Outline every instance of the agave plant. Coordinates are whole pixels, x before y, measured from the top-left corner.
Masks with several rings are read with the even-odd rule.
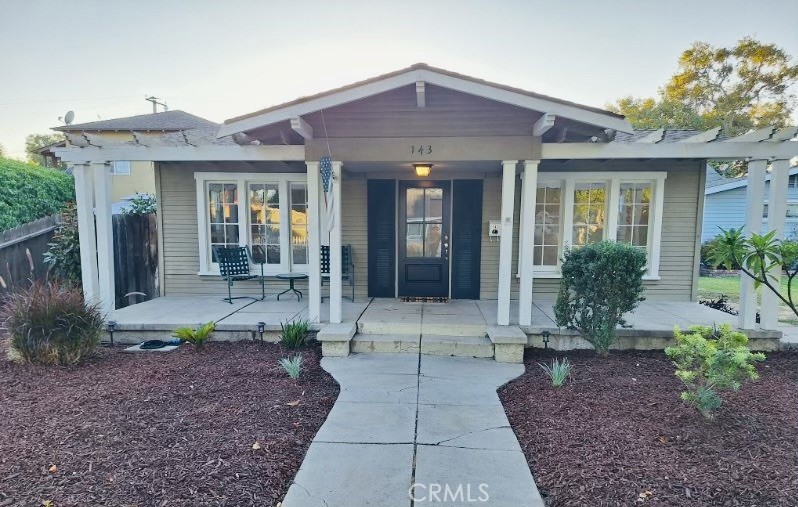
[[[295,380],[299,378],[302,368],[303,359],[301,353],[289,358],[288,357],[279,359],[278,363],[288,375],[290,378]]]
[[[551,380],[553,387],[561,387],[570,376],[572,367],[567,358],[565,358],[561,361],[555,358],[551,361],[551,365],[539,363],[538,364],[541,368]]]

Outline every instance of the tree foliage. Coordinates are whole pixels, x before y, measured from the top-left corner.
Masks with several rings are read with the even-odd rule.
[[[560,288],[554,309],[557,325],[579,330],[582,337],[592,344],[598,353],[605,354],[614,342],[618,325],[625,326],[624,315],[634,309],[644,299],[642,277],[646,264],[646,254],[641,250],[632,246],[608,241],[603,241],[567,251],[564,256]]]
[[[723,231],[714,241],[714,245],[710,254],[713,264],[739,265],[743,273],[753,279],[756,287],[764,286],[772,292],[798,316],[798,301],[794,300],[793,282],[798,274],[798,241],[790,240],[780,240],[775,237],[775,230],[763,235],[754,233],[749,237],[744,236],[742,228],[738,229],[731,228]],[[779,289],[780,284],[773,275],[783,271],[787,276],[787,295],[782,295]]]
[[[13,228],[28,222],[59,212],[67,201],[74,200],[74,185],[72,177],[59,170],[45,168],[34,164],[0,158],[0,217],[0,231]]]
[[[773,44],[763,43],[747,36],[732,47],[716,47],[704,42],[696,42],[680,55],[677,71],[659,91],[657,98],[638,98],[626,96],[609,105],[609,109],[627,116],[634,127],[643,129],[668,128],[685,128],[706,129],[720,126],[727,135],[734,136],[753,128],[771,125],[781,127],[788,124],[795,102],[795,96],[789,89],[798,79],[798,65],[787,52]]]
[[[57,133],[51,134],[31,134],[25,137],[25,148],[28,161],[40,165],[45,165],[44,157],[42,155],[38,154],[36,150],[54,143],[62,141],[64,138],[63,134]]]

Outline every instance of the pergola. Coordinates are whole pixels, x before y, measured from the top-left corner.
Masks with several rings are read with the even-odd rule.
[[[124,142],[94,134],[68,134],[68,146],[52,149],[57,156],[72,166],[75,178],[84,293],[88,299],[99,302],[106,311],[114,310],[114,272],[110,190],[111,175],[109,165],[114,161],[190,162],[261,161],[306,162],[308,169],[308,195],[319,195],[318,160],[307,160],[304,145],[262,145],[243,136],[211,140],[193,137],[191,133],[183,131],[156,137],[131,132],[134,141]],[[787,200],[788,173],[791,158],[798,156],[798,127],[777,128],[766,127],[732,138],[723,138],[719,127],[673,141],[662,128],[630,140],[608,130],[607,136],[587,142],[541,143],[539,160],[523,160],[522,219],[525,224],[534,223],[537,174],[540,160],[677,159],[721,160],[747,160],[749,168],[746,209],[745,231],[749,234],[761,230],[767,169],[770,165],[771,179],[767,227],[783,240]],[[319,320],[321,295],[318,256],[320,242],[319,203],[310,198],[308,223],[310,260],[309,287],[309,314],[312,320]],[[341,219],[337,216],[330,234],[331,256],[330,323],[341,322],[341,260],[340,255]],[[509,325],[513,243],[503,241],[500,245],[498,305],[498,324]],[[518,160],[503,160],[502,165],[502,188],[501,217],[502,237],[512,237],[514,199]],[[534,267],[529,261],[520,266],[519,324],[530,325]],[[752,330],[755,326],[756,296],[752,279],[742,277],[739,328]],[[776,329],[778,298],[766,290],[762,296],[761,328]],[[519,247],[519,258],[531,258],[533,253],[533,235],[522,235]],[[546,114],[535,126],[535,136],[541,137],[554,123],[554,115]],[[339,178],[345,161],[333,161],[333,169]],[[301,127],[300,116],[294,123]],[[700,231],[695,244],[699,247]]]

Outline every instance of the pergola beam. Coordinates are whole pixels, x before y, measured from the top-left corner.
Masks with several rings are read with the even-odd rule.
[[[656,130],[641,138],[635,141],[636,143],[649,144],[654,144],[658,143],[664,139],[665,129],[659,128],[661,129]]]
[[[789,141],[779,142],[675,142],[651,144],[647,143],[626,143],[622,142],[600,143],[543,143],[541,149],[541,159],[707,159],[744,159],[748,158],[761,159],[788,159],[798,154],[798,143]]]
[[[122,147],[104,148],[87,146],[82,148],[74,146],[54,149],[53,151],[63,162],[84,163],[98,160],[109,161],[119,160],[132,161],[285,161],[305,161],[305,150],[303,145],[248,145],[244,146],[234,145],[166,146],[144,146],[132,145]]]

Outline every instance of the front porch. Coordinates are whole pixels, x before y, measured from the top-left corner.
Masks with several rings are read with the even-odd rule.
[[[351,302],[346,300],[342,302],[343,323],[356,323],[356,334],[351,344],[351,351],[396,351],[446,354],[447,348],[470,352],[462,355],[484,356],[479,347],[493,347],[487,337],[490,327],[497,325],[497,302],[493,300],[455,300],[448,303],[405,303],[395,299],[371,298]],[[135,343],[145,339],[169,338],[176,327],[193,326],[213,320],[218,325],[214,338],[218,340],[261,339],[257,324],[263,322],[263,340],[278,341],[282,323],[308,318],[308,304],[304,301],[277,301],[271,298],[264,301],[237,300],[232,305],[222,300],[220,296],[198,297],[164,297],[113,311],[107,319],[115,323],[114,337],[116,341]],[[736,317],[694,302],[678,301],[644,301],[628,318],[631,328],[619,330],[618,349],[661,349],[669,344],[674,326],[708,325],[727,323],[736,328]],[[575,332],[558,328],[555,322],[552,299],[540,299],[532,303],[532,326],[519,326],[527,337],[526,346],[544,347],[544,336],[548,333],[548,347],[561,350],[591,348]],[[783,327],[776,331],[755,330],[747,331],[754,347],[763,350],[777,350],[780,338],[795,335],[794,327]],[[321,304],[322,316],[327,317],[329,310],[329,302]],[[326,324],[313,322],[312,329],[321,331]],[[518,315],[517,302],[513,300],[511,315]],[[518,326],[514,318],[509,326]]]

